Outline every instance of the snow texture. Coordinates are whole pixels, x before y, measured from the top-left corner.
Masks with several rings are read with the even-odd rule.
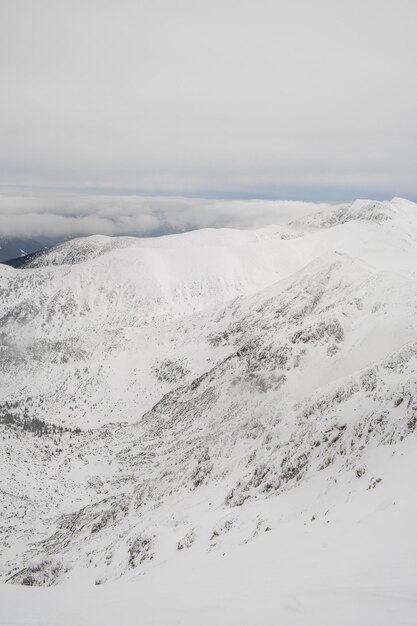
[[[411,482],[417,472],[417,205],[395,197],[391,202],[360,201],[307,215],[287,224],[254,231],[206,230],[151,239],[90,237],[68,241],[33,257],[22,270],[0,265],[0,495],[0,625],[89,625],[134,624],[231,626],[416,624],[417,606],[417,502]]]

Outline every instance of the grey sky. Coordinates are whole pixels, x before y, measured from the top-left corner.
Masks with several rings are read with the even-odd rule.
[[[95,194],[117,189],[121,193],[227,196],[249,196],[322,200],[345,200],[360,196],[383,198],[399,194],[416,200],[417,140],[417,35],[417,1],[411,0],[105,0],[0,0],[0,185],[95,190]]]

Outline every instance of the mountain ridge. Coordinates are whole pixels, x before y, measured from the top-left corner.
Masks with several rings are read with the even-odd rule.
[[[284,552],[285,540],[294,551],[298,542],[331,540],[327,522],[350,537],[349,548],[361,559],[354,546],[362,526],[371,546],[374,517],[399,537],[403,517],[390,519],[393,493],[398,511],[414,511],[404,486],[415,455],[417,412],[417,237],[417,206],[402,200],[391,203],[356,203],[346,220],[338,208],[277,229],[273,226],[253,233],[188,233],[187,242],[195,238],[199,245],[182,245],[182,234],[161,242],[118,246],[97,255],[97,249],[82,241],[60,244],[59,259],[85,259],[78,263],[53,264],[45,253],[42,265],[21,269],[5,268],[0,272],[2,341],[0,356],[4,375],[0,390],[0,427],[3,438],[0,483],[5,504],[2,523],[0,573],[2,582],[38,586],[107,584],[111,592],[117,579],[130,581],[143,590],[158,572],[182,572],[187,562],[207,572],[211,562],[221,571],[223,555],[230,555],[230,568],[238,568],[245,553],[261,567],[253,547],[259,544],[264,559],[268,544]],[[402,570],[408,594],[412,584],[411,555],[417,552],[410,525],[396,554],[390,552],[390,566]],[[378,579],[377,569],[368,568],[373,581]],[[256,588],[256,573],[248,573]]]

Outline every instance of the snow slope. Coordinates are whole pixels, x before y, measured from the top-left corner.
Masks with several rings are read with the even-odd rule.
[[[0,586],[0,624],[112,624],[123,614],[123,623],[166,624],[413,624],[417,607],[417,543],[414,530],[416,501],[408,481],[415,471],[417,407],[417,205],[396,198],[390,202],[360,201],[307,216],[287,225],[254,231],[210,230],[150,239],[92,237],[63,243],[19,270],[0,266],[1,322],[0,486],[2,497],[0,579],[24,587]]]
[[[247,626],[285,624],[291,626],[374,624],[414,626],[417,609],[416,586],[416,548],[410,541],[415,533],[416,501],[411,497],[407,476],[416,472],[415,442],[408,439],[393,452],[391,447],[378,448],[372,454],[369,465],[370,473],[385,478],[376,489],[366,490],[366,480],[354,478],[322,489],[318,478],[277,498],[252,503],[239,515],[245,521],[235,522],[233,531],[214,537],[208,549],[201,540],[154,567],[149,567],[145,574],[95,587],[87,586],[83,579],[50,588],[0,586],[0,613],[7,625],[35,624],[69,626],[160,624]],[[166,543],[175,544],[181,529],[172,524],[165,534]],[[180,506],[172,512],[176,518],[186,515]],[[205,527],[199,520],[196,532],[204,536]]]

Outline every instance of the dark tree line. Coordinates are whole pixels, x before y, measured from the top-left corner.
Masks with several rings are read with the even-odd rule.
[[[13,427],[19,431],[31,433],[37,436],[50,435],[60,435],[67,432],[82,433],[80,428],[73,429],[47,422],[37,417],[30,417],[28,414],[27,409],[25,409],[22,416],[15,413],[9,410],[14,407],[6,405],[0,406],[0,424]]]

